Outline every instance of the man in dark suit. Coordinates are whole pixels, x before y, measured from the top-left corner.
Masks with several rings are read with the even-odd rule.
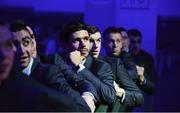
[[[42,84],[43,84],[49,87],[54,88],[71,96],[74,100],[75,101],[81,102],[80,104],[82,105],[88,110],[87,104],[92,104],[93,106],[93,99],[89,92],[89,91],[93,90],[89,86],[85,85],[84,84],[83,80],[79,80],[78,82],[74,83],[74,86],[78,86],[79,92],[81,92],[83,98],[79,98],[80,94],[77,91],[73,90],[67,82],[65,78],[65,75],[59,69],[59,67],[51,65],[42,64],[38,58],[33,58],[33,54],[34,44],[33,38],[30,31],[28,30],[26,25],[25,25],[20,22],[16,22],[11,24],[11,29],[13,33],[13,42],[15,46],[15,57],[16,69],[19,71],[15,74],[25,75],[28,77],[33,77],[31,78],[35,79]]]
[[[65,60],[68,65],[74,69],[77,74],[92,83],[96,89],[98,94],[96,98],[97,101],[96,106],[97,107],[96,111],[106,111],[106,109],[99,109],[99,106],[108,105],[115,101],[115,92],[113,84],[113,75],[110,67],[108,64],[101,60],[97,59],[94,58],[89,55],[89,48],[90,44],[89,39],[89,35],[87,31],[86,25],[82,22],[76,22],[78,21],[70,23],[63,29],[63,31],[60,38],[63,43],[67,53],[63,56],[65,56]]]
[[[130,52],[132,56],[132,60],[135,64],[137,69],[138,75],[138,76],[136,80],[139,87],[144,93],[145,103],[143,107],[142,106],[142,111],[153,111],[153,96],[155,88],[154,86],[155,82],[156,75],[155,70],[154,62],[153,58],[150,54],[145,51],[141,49],[142,35],[140,31],[136,29],[130,29],[129,31],[128,29],[128,34],[130,41]]]
[[[115,79],[118,84],[120,84],[120,87],[115,84],[113,85],[115,85],[117,100],[110,106],[109,107],[109,111],[117,112],[125,110],[125,106],[134,107],[140,105],[142,100],[142,95],[139,89],[138,88],[129,77],[126,73],[123,74],[118,71],[123,71],[122,69],[120,70],[115,70],[118,68],[116,67],[120,65],[116,65],[118,61],[118,58],[108,57],[103,57],[99,55],[101,47],[101,34],[98,28],[94,26],[88,26],[88,31],[90,35],[91,49],[90,53],[93,57],[98,58],[100,58],[104,60],[110,64],[113,70]],[[137,100],[138,98],[140,103],[139,103],[131,99],[135,98],[134,97],[134,94]]]
[[[36,80],[30,77],[17,75],[14,73],[12,73],[12,69],[14,57],[14,52],[13,52],[15,48],[13,44],[13,36],[9,28],[9,26],[7,22],[0,20],[0,101],[1,99],[0,106],[0,111],[87,111],[90,109],[83,106],[87,105],[84,101],[83,105],[81,102],[82,100],[79,95],[75,97],[80,100],[78,101],[77,101],[73,98],[62,92],[58,91],[56,91],[48,87],[47,87]]]

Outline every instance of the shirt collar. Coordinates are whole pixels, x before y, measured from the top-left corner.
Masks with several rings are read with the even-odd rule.
[[[31,73],[32,65],[34,61],[34,60],[31,56],[30,62],[26,68],[25,69],[24,68],[22,72],[26,75],[29,76]]]
[[[84,65],[85,61],[86,63],[86,58],[80,63]]]

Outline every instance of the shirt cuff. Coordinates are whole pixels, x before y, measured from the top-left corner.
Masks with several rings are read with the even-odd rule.
[[[82,64],[80,64],[78,65],[79,69],[77,70],[77,74],[78,73],[84,69],[86,67]]]
[[[125,99],[126,94],[124,89],[123,92],[123,93],[121,101],[123,103]]]
[[[140,85],[142,85],[146,84],[146,79],[145,77],[143,82],[140,82]]]
[[[91,96],[93,100],[95,99],[93,94],[89,92],[83,92],[82,96],[88,95]]]

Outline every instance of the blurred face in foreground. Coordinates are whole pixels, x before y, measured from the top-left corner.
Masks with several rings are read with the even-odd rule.
[[[3,26],[0,25],[0,81],[3,80],[4,80],[8,77],[12,67],[14,58],[14,54],[13,49],[14,49],[12,41],[12,35],[8,27],[8,26],[5,25]]]

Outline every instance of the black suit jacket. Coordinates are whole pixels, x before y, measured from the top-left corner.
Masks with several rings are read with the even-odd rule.
[[[115,101],[115,91],[113,83],[113,74],[111,68],[108,63],[107,63],[103,61],[92,57],[93,56],[88,56],[86,59],[85,64],[84,64],[86,68],[79,72],[78,75],[82,76],[83,77],[94,85],[97,91],[98,97],[98,101],[102,104],[110,104]]]
[[[96,103],[96,107],[98,110],[99,111],[106,111],[107,107],[107,105],[113,102],[115,98],[115,90],[113,84],[113,75],[111,69],[109,65],[103,61],[96,59],[95,59],[90,56],[87,57],[85,64],[84,64],[86,68],[81,71],[80,73],[76,74],[72,74],[77,72],[75,71],[78,71],[74,68],[73,72],[67,69],[67,66],[59,55],[55,54],[56,55],[51,55],[47,57],[41,55],[41,61],[51,64],[55,64],[59,66],[62,71],[66,76],[68,83],[72,84],[71,81],[73,81],[72,78],[75,80],[82,79],[89,83],[92,88],[90,89],[94,89],[96,90],[91,90],[91,93],[93,93],[95,97],[98,102]],[[64,57],[64,61],[65,60],[67,59]],[[62,54],[62,55],[60,56],[66,56]],[[103,104],[105,105],[102,105]]]
[[[153,61],[153,58],[147,53],[143,51],[140,51],[137,55],[130,53],[126,53],[124,52],[121,56],[122,59],[125,65],[125,67],[128,71],[131,74],[129,74],[131,77],[136,83],[141,90],[147,94],[152,95],[154,93],[155,87],[154,85],[155,81],[155,69]],[[145,71],[144,74],[145,80],[146,78],[146,83],[144,84],[140,84],[140,81],[139,81],[135,72],[136,71],[136,67],[134,66],[138,65],[144,67]]]
[[[68,66],[64,61],[64,60],[60,55],[56,54],[51,55],[47,56],[41,54],[40,57],[41,62],[45,63],[46,64],[52,64],[58,66],[59,69],[57,70],[60,70],[63,74],[66,80],[71,87],[82,94],[84,92],[90,92],[95,96],[93,97],[97,97],[97,92],[93,85],[82,77],[77,74],[71,69],[70,70]]]
[[[120,86],[120,87],[124,89],[126,94],[125,97],[125,99],[123,103],[125,105],[128,107],[132,107],[139,106],[143,104],[143,96],[139,88],[138,87],[129,76],[127,70],[125,68],[123,63],[120,58],[110,57],[104,57],[103,59],[111,65],[114,75],[114,79]]]
[[[66,80],[64,76],[61,72],[57,66],[53,65],[49,65],[40,63],[39,59],[34,59],[34,61],[32,67],[30,76],[24,78],[25,75],[20,71],[18,72],[16,71],[15,73],[20,76],[21,79],[23,77],[25,81],[23,81],[25,84],[26,78],[31,78],[38,82],[40,84],[42,84],[50,88],[47,90],[45,90],[48,97],[50,97],[50,99],[46,100],[47,104],[50,105],[54,105],[56,108],[58,105],[58,100],[61,100],[61,98],[65,98],[63,99],[62,99],[61,103],[67,105],[68,105],[68,103],[70,108],[65,109],[67,111],[74,111],[70,109],[71,108],[71,104],[73,100],[74,101],[76,105],[75,105],[77,108],[73,110],[78,111],[90,111],[89,107],[88,106],[84,100],[77,91],[73,90],[69,85]],[[60,92],[65,93],[61,95],[68,95],[60,98],[57,96],[59,94],[52,93],[51,89],[53,89],[57,91],[58,92]],[[43,87],[36,85],[38,86],[34,85],[33,81],[32,84],[30,79],[29,83],[33,85],[33,86],[29,88],[34,89],[32,88],[36,87],[40,90],[43,90],[44,92],[44,89],[40,89]],[[65,99],[69,97],[73,99],[70,100],[72,100],[71,102]],[[41,109],[41,111],[47,110],[45,109]],[[23,86],[22,84],[22,88],[27,88]],[[25,101],[22,102],[25,103]],[[57,110],[60,111],[62,110]],[[34,92],[33,90],[32,92]],[[54,90],[53,92],[55,92]],[[29,98],[31,98],[30,96]],[[62,111],[64,111],[63,109]],[[37,98],[38,100],[38,97]]]
[[[0,107],[0,111],[21,111],[25,112],[30,111],[61,111],[65,112],[82,111],[89,111],[89,109],[83,101],[80,96],[76,96],[77,99],[74,98],[59,90],[59,91],[53,89],[43,84],[42,84],[31,76],[22,75],[14,76],[14,74],[12,78],[11,76],[8,80],[4,81],[4,83],[0,88],[0,101],[1,99]]]

